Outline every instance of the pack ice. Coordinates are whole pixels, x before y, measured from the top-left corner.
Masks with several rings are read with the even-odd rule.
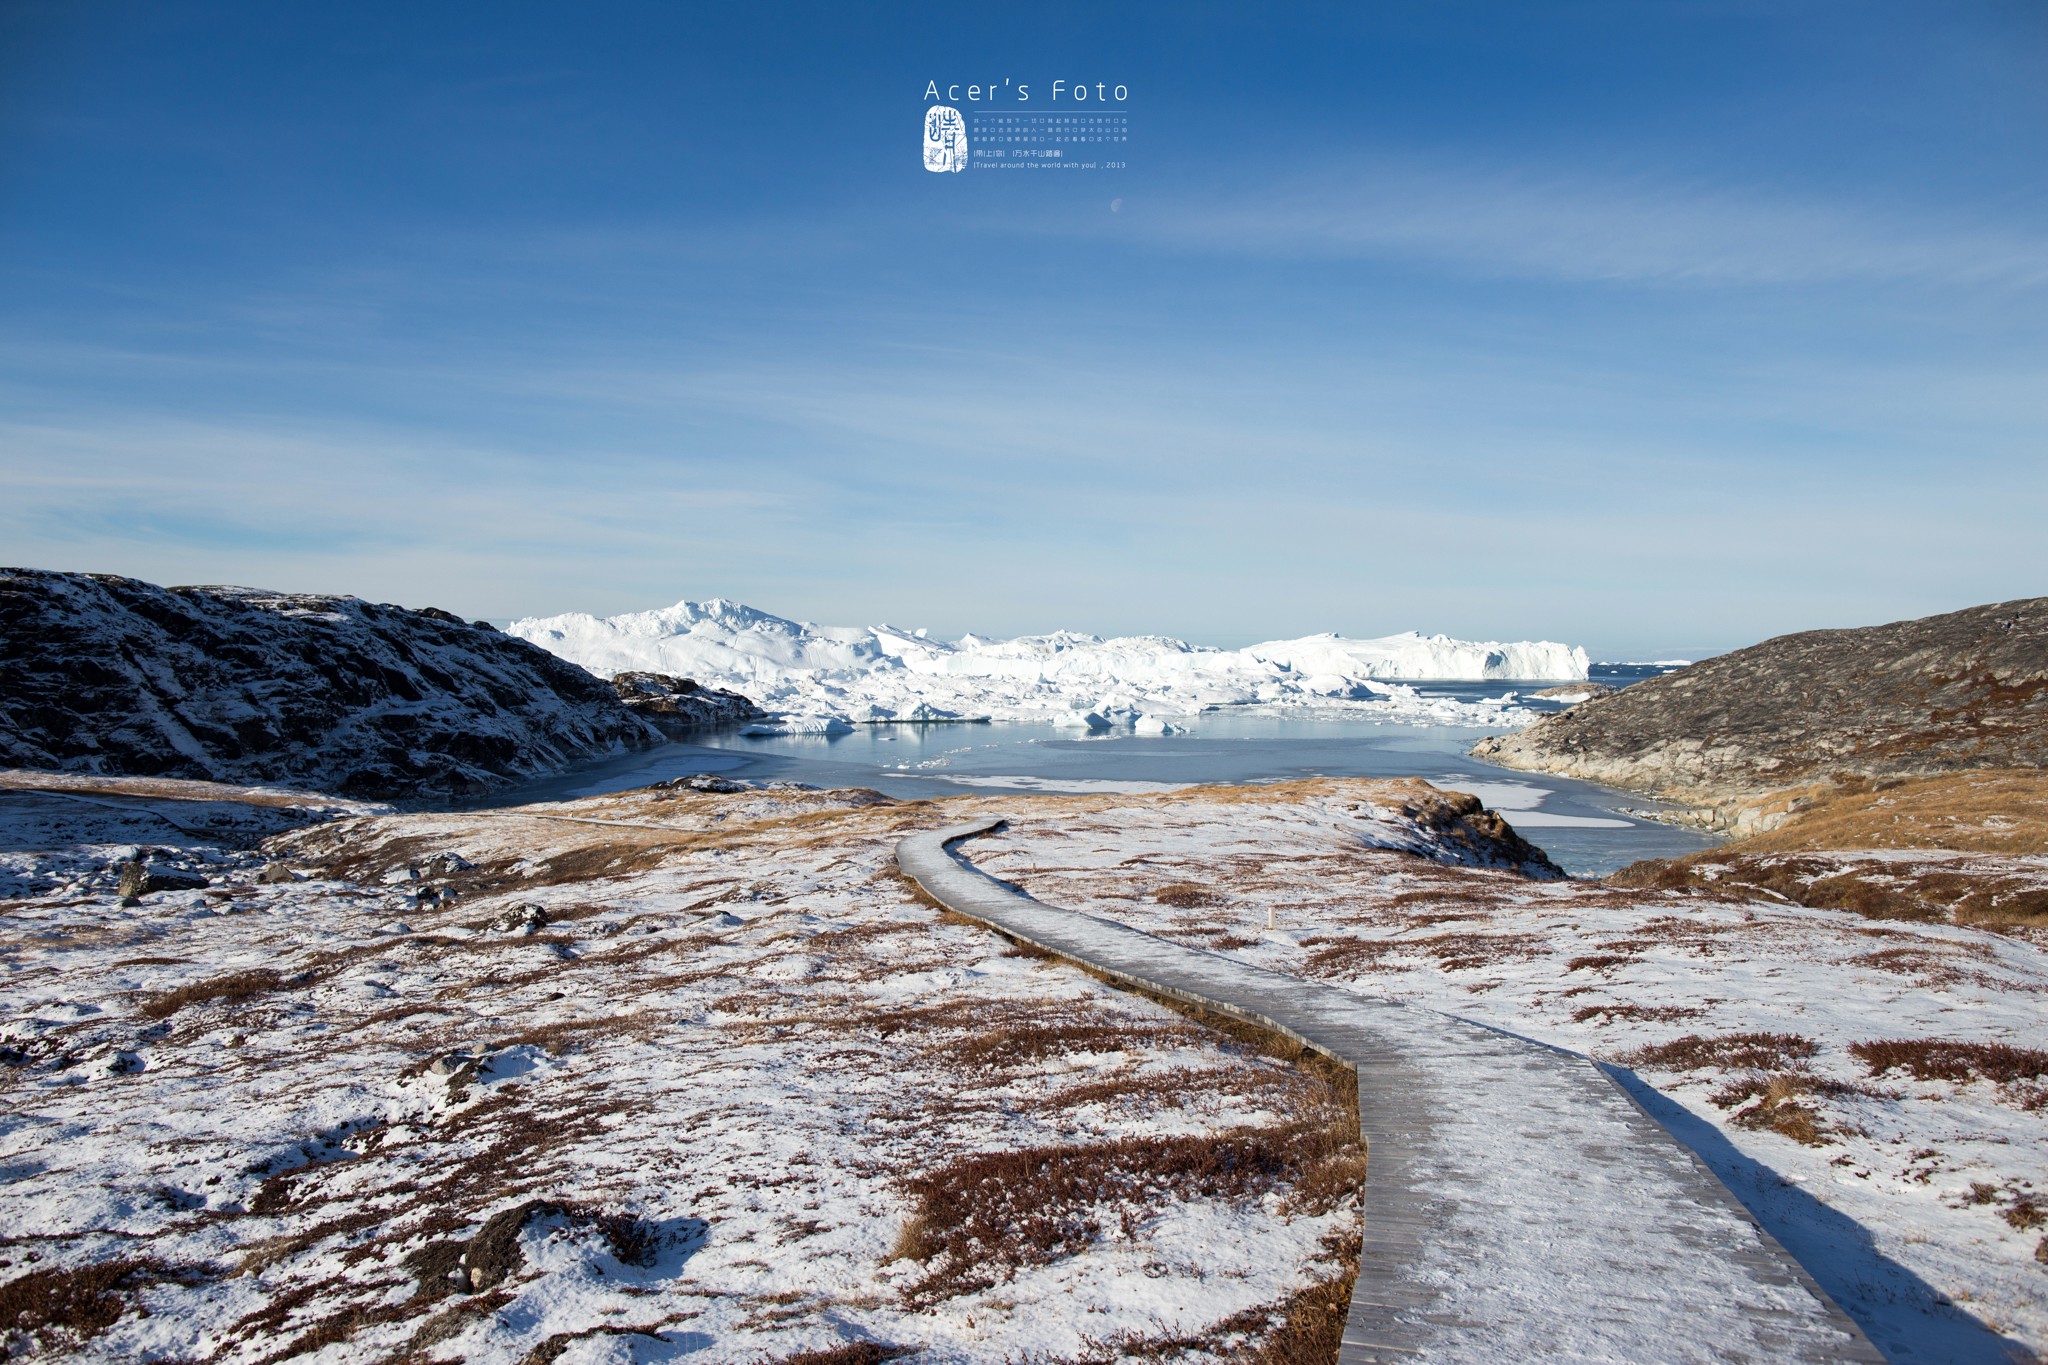
[[[1511,693],[1479,703],[1424,696],[1408,683],[1418,681],[1579,681],[1589,676],[1585,650],[1550,641],[1474,642],[1408,632],[1367,640],[1324,634],[1231,650],[1161,636],[1103,637],[1066,631],[998,640],[969,633],[952,642],[889,626],[831,627],[792,621],[721,598],[608,617],[577,613],[515,621],[508,631],[604,677],[631,669],[676,674],[744,693],[785,718],[766,723],[772,731],[830,733],[831,722],[880,723],[989,719],[1052,722],[1097,729],[1126,725],[1158,734],[1172,730],[1171,720],[1226,706],[1339,707],[1410,723],[1496,725],[1527,720]]]

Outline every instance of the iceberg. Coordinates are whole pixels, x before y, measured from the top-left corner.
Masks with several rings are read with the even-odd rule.
[[[790,620],[729,600],[713,599],[608,617],[577,613],[515,621],[507,631],[603,677],[636,670],[677,675],[744,694],[777,717],[758,723],[752,734],[835,733],[822,725],[922,723],[995,720],[1040,722],[1098,731],[1134,728],[1155,735],[1173,719],[1227,707],[1323,708],[1418,724],[1503,725],[1532,719],[1512,695],[1481,703],[1421,696],[1413,683],[1493,681],[1580,682],[1589,676],[1585,650],[1553,641],[1468,641],[1411,632],[1362,640],[1329,633],[1226,650],[1163,636],[1110,637],[1064,631],[1002,639],[969,633],[952,642],[894,626],[834,627]]]
[[[871,702],[863,719],[869,724],[964,724],[987,723],[992,719],[986,715],[972,715],[933,706],[926,702],[921,702],[903,713],[897,714],[890,708]]]
[[[774,716],[748,724],[739,731],[742,736],[828,735],[853,733],[854,726],[842,717],[829,716]]]

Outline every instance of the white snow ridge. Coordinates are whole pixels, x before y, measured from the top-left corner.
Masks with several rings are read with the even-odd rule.
[[[824,627],[780,618],[737,603],[716,599],[603,618],[581,613],[519,620],[507,629],[603,677],[632,669],[675,674],[738,691],[788,717],[779,733],[829,733],[828,720],[881,723],[987,719],[1045,721],[1099,728],[1127,725],[1158,735],[1174,729],[1163,720],[1227,706],[1342,707],[1408,723],[1494,725],[1529,719],[1508,694],[1479,704],[1423,696],[1403,681],[1584,681],[1590,664],[1584,649],[1553,642],[1471,642],[1410,632],[1368,640],[1325,634],[1228,650],[1157,636],[1105,638],[1065,631],[1003,640],[969,634],[950,642],[891,627]]]

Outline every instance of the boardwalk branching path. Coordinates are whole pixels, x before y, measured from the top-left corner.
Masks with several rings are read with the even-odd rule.
[[[1703,1165],[1586,1058],[1431,1011],[1356,995],[1162,940],[1125,925],[1041,903],[955,857],[948,846],[1001,825],[987,820],[907,837],[896,849],[901,870],[947,908],[1114,980],[1280,1033],[1356,1069],[1368,1161],[1362,1259],[1339,1358],[1343,1365],[1398,1361],[1877,1362],[1883,1356]]]

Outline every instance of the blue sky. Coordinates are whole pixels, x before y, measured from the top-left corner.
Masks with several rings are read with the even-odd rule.
[[[11,3],[0,29],[0,561],[148,577],[343,592],[488,616],[630,610],[720,594],[802,618],[1007,633],[1063,627],[1239,643],[1324,630],[1566,638],[1609,658],[1705,652],[1808,626],[1865,624],[2048,590],[2048,9],[2036,4],[1727,3],[1114,6]],[[1131,133],[1124,170],[928,175],[918,159],[926,82],[1124,82]]]

